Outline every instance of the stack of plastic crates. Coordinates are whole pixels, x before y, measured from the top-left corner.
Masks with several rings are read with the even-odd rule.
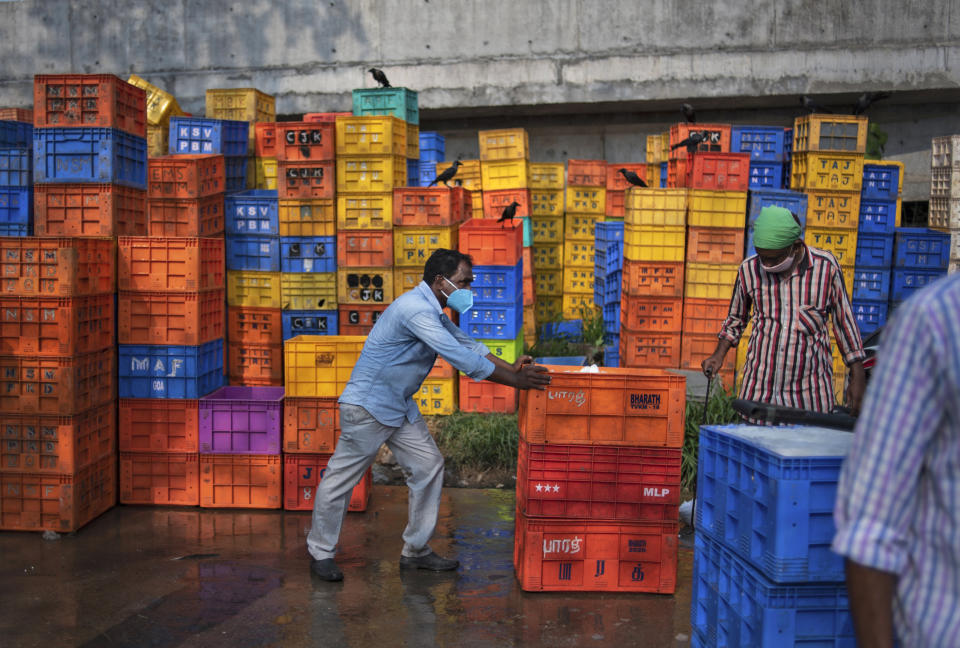
[[[623,239],[624,225],[622,221],[596,222],[595,229],[595,264],[594,297],[595,304],[602,309],[605,336],[604,357],[603,362],[604,366],[615,367],[619,366],[622,276],[623,272]]]

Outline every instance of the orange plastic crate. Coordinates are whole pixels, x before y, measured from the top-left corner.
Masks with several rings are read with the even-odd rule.
[[[34,126],[39,127],[88,127],[115,128],[142,138],[146,136],[146,92],[113,75],[72,74],[68,75],[35,75],[34,80]]]
[[[327,198],[331,199],[335,197],[335,163],[331,161],[314,162],[278,161],[277,186],[280,199],[320,199]]]
[[[656,370],[617,368],[600,368],[599,373],[583,374],[577,368],[550,366],[551,384],[543,391],[532,390],[520,391],[519,425],[521,438],[531,443],[557,443],[602,445],[680,447],[683,441],[685,400],[685,377]]]
[[[225,273],[224,239],[219,238],[175,237],[156,238],[138,237],[120,237],[118,241],[118,290],[123,291],[127,290],[144,291],[200,291],[224,287]]]
[[[681,352],[681,332],[671,333],[666,333],[631,331],[621,327],[620,346],[620,365],[626,367],[667,368],[679,368]]]
[[[14,473],[0,472],[0,530],[43,531],[48,530],[64,533],[75,531],[115,505],[117,493],[117,459],[114,453],[89,466],[73,473],[54,475],[35,473]]]
[[[102,351],[66,357],[0,356],[0,413],[31,413],[73,415],[111,401],[115,396],[115,378],[116,374],[115,355],[113,347]]]
[[[668,162],[668,171],[667,188],[683,188],[691,186],[691,176],[692,166],[690,160],[685,157],[680,159],[670,159]]]
[[[698,371],[702,370],[702,361],[708,357],[715,351],[718,341],[716,333],[710,334],[688,334],[684,331],[680,368]],[[724,364],[719,373],[721,381],[725,388],[729,389],[733,387],[735,374],[735,359],[732,359]]]
[[[284,509],[292,511],[305,510],[313,510],[316,491],[332,454],[303,454],[285,455],[284,460]],[[368,469],[358,483],[352,490],[348,511],[361,512],[366,510],[372,487],[372,470]]]
[[[311,123],[334,123],[337,116],[352,116],[353,112],[317,112],[315,113],[306,113],[303,118],[304,122]]]
[[[180,345],[197,346],[225,336],[225,291],[221,289],[201,292],[166,293],[162,292],[122,291],[118,294],[117,340],[119,344],[160,345]]]
[[[440,356],[438,354],[433,367],[428,375],[428,378],[451,378],[457,376],[457,370]]]
[[[692,334],[705,335],[712,335],[715,339],[729,311],[729,300],[706,299],[700,298],[686,298],[684,302],[684,308],[682,330],[684,335]]]
[[[255,125],[255,135],[256,156],[274,158],[285,161],[327,161],[335,159],[334,133],[335,129],[333,122],[303,122],[260,122]]]
[[[224,193],[226,189],[225,164],[223,155],[168,155],[149,158],[147,175],[148,191],[148,198],[195,199]]]
[[[695,155],[704,152],[721,153],[730,152],[731,132],[731,124],[676,124],[670,127],[669,136],[669,159],[684,159],[689,156],[685,145],[672,150],[673,146],[688,138],[694,132],[699,132],[705,134],[704,140],[699,143]]]
[[[141,236],[147,234],[146,191],[113,184],[36,184],[34,188],[34,231],[37,236],[79,236],[88,237]]]
[[[518,223],[521,216],[531,216],[531,194],[529,189],[522,188],[491,191],[482,191],[483,219],[500,219],[505,208],[513,202],[520,203],[516,208],[515,219]]]
[[[687,261],[697,263],[738,264],[743,260],[744,254],[745,233],[743,229],[734,228],[700,227],[688,227],[686,255]]]
[[[628,171],[632,171],[638,175],[642,180],[646,181],[647,177],[647,169],[648,165],[645,163],[608,163],[606,169],[606,186],[608,198],[610,191],[624,191],[633,186],[624,178],[623,174],[619,173],[619,169],[623,168]]]
[[[68,298],[52,297],[10,297],[0,296],[0,355],[69,356],[103,350],[112,346],[114,342],[113,298],[108,294]]]
[[[684,299],[675,297],[638,297],[624,296],[621,303],[621,325],[632,330],[671,333],[679,331],[681,325]]]
[[[340,230],[337,234],[337,267],[380,267],[393,265],[394,249],[394,230]]]
[[[516,519],[514,564],[521,589],[528,591],[578,591],[674,593],[676,583],[678,522],[589,522],[551,519],[535,520],[518,515]]]
[[[522,222],[518,219],[509,224],[496,222],[489,219],[471,219],[460,226],[459,235],[459,250],[471,256],[475,265],[493,265],[514,266],[522,258],[523,242]]]
[[[623,269],[623,286],[622,295],[633,297],[682,297],[684,292],[684,262],[639,262],[625,259]]]
[[[205,454],[200,456],[200,507],[205,508],[235,508],[280,509],[282,500],[282,472],[281,457],[277,455],[245,455]]]
[[[224,198],[221,193],[198,199],[182,199],[152,198],[147,201],[147,235],[153,237],[176,237],[217,236],[224,234],[225,214]]]
[[[18,473],[69,474],[80,470],[115,452],[116,432],[116,420],[114,403],[108,403],[72,416],[64,416],[37,414],[6,414],[0,429],[0,472]]]
[[[0,120],[7,121],[16,121],[29,123],[33,124],[33,110],[30,109],[6,107],[4,108],[0,108]]]
[[[282,309],[262,308],[236,307],[227,307],[227,338],[230,343],[247,344],[255,344],[282,345],[283,341],[282,322]]]
[[[593,160],[569,159],[567,163],[567,185],[580,186],[605,187],[607,182],[607,162],[603,160]]]
[[[352,336],[368,334],[379,317],[389,305],[339,305],[338,324],[339,334]]]
[[[198,430],[198,400],[162,399],[119,399],[119,451],[124,452],[176,453],[195,453],[199,451]]]
[[[749,169],[750,153],[698,153],[689,160],[688,181],[687,186],[692,188],[722,191],[747,191],[749,187]]]
[[[230,343],[228,363],[230,381],[236,384],[283,385],[283,345],[258,345]]]
[[[605,216],[608,218],[616,218],[623,219],[625,216],[625,191],[619,190],[613,190],[607,189],[605,203]]]
[[[123,504],[161,505],[168,506],[195,506],[200,503],[199,453],[121,453],[119,461],[120,487],[119,501]]]
[[[459,384],[459,409],[468,412],[487,412],[512,413],[517,410],[517,389],[488,381],[478,382],[467,376],[460,375]]]
[[[340,433],[339,406],[336,398],[284,398],[284,423],[282,447],[285,453],[333,453]]]
[[[116,262],[113,240],[106,238],[50,238],[28,237],[0,237],[0,294],[23,297],[34,296],[57,297],[74,297],[110,293],[115,290]]]
[[[471,194],[462,187],[455,186],[451,187],[439,186],[435,187],[406,187],[393,189],[393,224],[400,226],[431,227],[454,225],[461,223],[471,217],[473,212]]]

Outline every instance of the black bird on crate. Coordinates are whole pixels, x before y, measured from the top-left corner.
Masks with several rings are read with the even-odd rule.
[[[696,118],[694,109],[692,105],[688,103],[681,103],[681,111],[687,123],[696,123]]]
[[[859,97],[857,103],[854,105],[852,115],[860,115],[866,112],[866,111],[873,103],[890,97],[890,93],[880,91],[878,92],[866,92]]]
[[[500,218],[495,222],[502,223],[509,220],[512,223],[516,213],[516,209],[520,203],[514,200],[513,202],[505,207]]]
[[[803,95],[800,99],[800,103],[803,108],[808,111],[808,114],[817,113],[821,113],[832,114],[832,111],[817,103],[807,95]]]
[[[433,186],[438,183],[442,183],[449,188],[448,182],[456,175],[458,168],[461,164],[460,160],[456,159],[453,164],[437,176],[428,186]]]
[[[372,74],[374,80],[378,82],[379,87],[386,88],[392,87],[391,86],[388,79],[382,70],[375,68],[370,68],[368,71]]]
[[[706,139],[705,133],[700,131],[694,131],[685,139],[671,146],[671,151],[681,147],[686,147],[687,152],[691,154],[695,153],[700,143]]]
[[[642,187],[648,187],[647,183],[642,179],[634,172],[628,170],[624,168],[621,168],[617,171],[622,174],[626,181],[632,185]]]

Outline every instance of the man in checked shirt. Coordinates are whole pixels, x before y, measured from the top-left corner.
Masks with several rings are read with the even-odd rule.
[[[835,337],[850,373],[846,404],[855,416],[859,411],[866,384],[862,361],[864,357],[861,338],[844,285],[842,271],[833,254],[805,245],[798,220],[786,208],[769,206],[762,209],[753,226],[756,255],[747,258],[740,266],[734,287],[728,316],[722,326],[715,352],[701,363],[704,373],[710,378],[720,370],[727,352],[738,345],[752,311],[753,328],[748,347],[739,397],[745,399],[827,413],[835,407],[828,319],[832,317]]]

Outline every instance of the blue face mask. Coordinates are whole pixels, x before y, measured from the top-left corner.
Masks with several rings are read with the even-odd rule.
[[[466,313],[473,305],[473,292],[469,289],[457,288],[455,284],[445,277],[444,280],[456,289],[449,295],[448,295],[441,290],[441,292],[447,299],[447,305],[460,314]]]

